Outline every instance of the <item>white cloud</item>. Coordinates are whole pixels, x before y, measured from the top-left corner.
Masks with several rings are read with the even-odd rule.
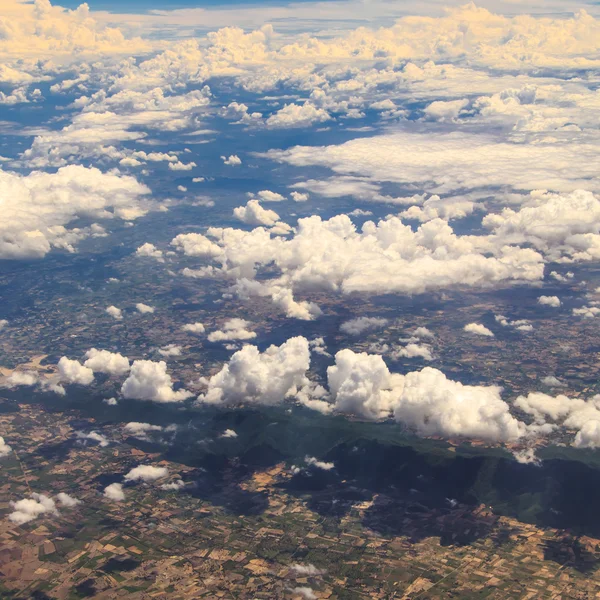
[[[116,217],[129,220],[145,214],[148,209],[140,200],[150,190],[132,177],[102,172],[95,168],[86,168],[82,166],[70,166],[59,169],[56,173],[46,173],[35,171],[26,176],[0,170],[0,207],[3,217],[0,223],[0,259],[42,258],[55,247],[74,253],[77,242],[95,233],[92,227],[67,229],[67,225],[78,218],[95,219],[111,219]]]
[[[335,468],[335,464],[333,462],[329,462],[321,461],[314,457],[310,456],[305,456],[305,463],[310,466],[312,466],[318,469],[329,471]]]
[[[119,483],[112,483],[105,488],[103,492],[104,497],[108,499],[116,502],[120,502],[125,500],[125,495],[123,489],[123,485]]]
[[[552,387],[567,387],[565,383],[561,381],[557,378],[555,376],[549,375],[550,376],[546,376],[541,379],[541,383],[547,386]]]
[[[86,352],[84,366],[95,372],[99,372],[117,376],[122,375],[128,372],[130,367],[128,358],[119,353],[115,353],[105,350],[99,350],[92,348]]]
[[[503,141],[488,133],[467,133],[459,131],[448,133],[421,133],[399,132],[354,139],[340,145],[324,146],[298,146],[285,150],[271,150],[265,155],[277,161],[304,167],[326,166],[339,175],[368,177],[370,181],[418,185],[426,192],[434,194],[445,194],[467,190],[494,187],[518,191],[547,189],[558,192],[572,192],[581,188],[600,192],[600,182],[593,167],[596,145],[589,142],[567,142],[552,144],[533,144]]]
[[[600,307],[596,306],[584,306],[580,308],[576,308],[572,309],[573,315],[578,316],[589,319],[594,318],[600,315]]]
[[[302,105],[288,104],[272,115],[266,121],[267,127],[272,129],[309,127],[315,123],[321,123],[332,119],[326,110],[317,107],[307,102]]]
[[[295,587],[292,591],[293,593],[298,595],[304,600],[317,600],[317,597],[314,592],[312,588],[305,586]]]
[[[163,427],[142,422],[128,422],[124,427],[124,432],[129,433],[135,437],[142,439],[148,439],[148,432],[159,432],[163,431]]]
[[[556,296],[547,296],[543,295],[538,298],[538,304],[556,308],[561,307],[561,300]]]
[[[124,477],[125,481],[137,481],[152,482],[168,475],[168,469],[165,467],[157,467],[150,465],[139,465],[128,472]]]
[[[59,361],[57,366],[59,375],[61,380],[69,383],[82,385],[85,386],[90,385],[94,379],[94,373],[92,369],[87,366],[84,366],[76,360],[71,360],[64,356]]]
[[[122,310],[114,306],[111,306],[107,307],[105,312],[115,319],[118,320],[122,320],[123,316],[122,315]]]
[[[2,436],[0,436],[0,458],[6,457],[7,456],[11,453],[12,449],[12,447],[8,444],[7,444]]]
[[[469,104],[468,100],[464,99],[459,100],[445,101],[435,101],[429,104],[423,111],[428,118],[438,121],[445,121],[449,120],[452,121],[456,119],[464,108]]]
[[[136,309],[139,313],[144,314],[151,314],[155,312],[155,308],[149,305],[142,303],[137,303],[136,305]]]
[[[236,438],[239,436],[238,435],[234,430],[230,429],[226,429],[219,437],[224,438]]]
[[[110,443],[109,439],[105,436],[95,431],[93,431],[86,433],[77,430],[76,435],[77,439],[83,444],[86,445],[86,441],[90,440],[97,443],[100,447],[107,447]]]
[[[183,325],[181,329],[183,331],[191,333],[200,334],[205,332],[205,328],[203,324],[199,322],[195,322],[197,323],[192,323]]]
[[[64,507],[68,508],[72,508],[82,503],[80,500],[64,492],[59,492],[56,497],[60,504]]]
[[[319,569],[312,564],[305,565],[297,564],[293,564],[290,568],[294,575],[302,577],[311,576],[317,576],[322,575],[327,571]]]
[[[240,318],[232,318],[224,323],[221,330],[214,331],[208,335],[208,341],[213,342],[239,340],[249,340],[257,337],[256,333],[247,329],[252,324]]]
[[[494,441],[507,441],[516,439],[525,434],[525,426],[510,415],[509,406],[500,398],[500,387],[471,386],[447,379],[441,371],[428,367],[420,371],[411,372],[404,376],[390,372],[381,356],[342,350],[336,354],[336,363],[328,368],[327,373],[330,391],[335,403],[336,410],[372,419],[386,417],[393,413],[394,417],[421,435],[441,435],[447,437],[469,437]]]
[[[282,346],[271,346],[261,353],[256,346],[247,345],[233,354],[229,362],[224,365],[220,372],[208,379],[206,393],[199,396],[200,401],[210,404],[230,404],[251,403],[269,405],[280,404],[285,398],[294,396],[300,387],[306,384],[306,373],[310,364],[310,354],[308,340],[302,337],[289,338]]]
[[[292,191],[290,195],[292,199],[296,202],[305,202],[309,200],[309,194],[295,191]]]
[[[221,158],[223,161],[225,165],[233,166],[237,166],[242,164],[242,162],[240,158],[236,155],[230,155],[229,157],[221,156]]]
[[[481,336],[494,337],[494,333],[482,324],[474,323],[469,323],[463,327],[465,332],[470,333]]]
[[[244,223],[251,225],[262,225],[270,227],[276,224],[280,217],[275,211],[264,209],[260,204],[258,200],[250,200],[246,205],[234,208],[233,213],[234,217]]]
[[[586,448],[596,448],[600,447],[600,420],[594,420],[585,422],[577,433],[573,444],[575,447]]]
[[[129,377],[126,379],[121,388],[121,392],[125,398],[143,400],[149,400],[159,402],[179,402],[184,400],[192,395],[186,390],[182,389],[177,391],[173,390],[173,383],[171,377],[167,372],[167,366],[164,361],[156,362],[148,360],[135,360],[132,365]]]
[[[0,319],[0,331],[2,330],[8,325],[9,321],[5,319]]]
[[[422,358],[425,360],[430,361],[434,359],[431,349],[431,347],[426,344],[419,344],[410,342],[400,349],[393,353],[394,357],[417,358]]]
[[[326,221],[317,216],[299,219],[297,231],[291,239],[274,238],[264,227],[246,231],[229,228],[209,228],[207,234],[214,242],[199,234],[180,234],[171,243],[191,256],[213,259],[221,264],[220,268],[205,267],[197,272],[183,270],[185,275],[218,276],[236,278],[235,292],[241,297],[268,296],[291,317],[312,319],[319,315],[318,307],[305,301],[296,302],[294,292],[328,291],[349,294],[354,292],[415,294],[454,286],[485,287],[516,281],[537,281],[543,277],[543,258],[534,250],[505,246],[494,248],[476,236],[457,236],[447,222],[437,219],[422,225],[415,231],[394,216],[376,223],[367,220],[359,233],[348,215],[339,215]],[[254,282],[257,268],[273,263],[280,274]]]
[[[267,202],[280,202],[285,200],[285,197],[281,194],[274,192],[270,190],[261,190],[255,194],[260,201]]]
[[[181,356],[182,352],[182,347],[174,344],[170,344],[158,349],[158,351],[161,356],[168,357],[174,357]]]
[[[185,483],[182,479],[178,479],[174,481],[169,483],[163,484],[159,488],[166,491],[177,491],[185,487]]]
[[[519,331],[528,332],[533,330],[533,326],[529,320],[525,319],[518,319],[513,321],[509,320],[506,316],[502,315],[495,315],[495,321],[504,327],[511,327]]]
[[[152,243],[146,243],[136,249],[136,255],[142,257],[150,257],[158,259],[162,259],[163,255],[162,250],[156,248]]]
[[[384,328],[389,323],[388,319],[375,317],[360,317],[344,322],[340,327],[340,331],[350,335],[359,335],[365,332]]]
[[[8,519],[17,524],[21,525],[31,521],[46,513],[57,515],[58,513],[54,500],[46,495],[37,493],[31,493],[32,498],[28,498],[10,503],[13,510],[8,516]]]

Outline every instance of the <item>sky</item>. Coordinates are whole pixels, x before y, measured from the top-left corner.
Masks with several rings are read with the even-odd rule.
[[[488,351],[500,356],[508,344],[525,355],[567,330],[587,335],[600,316],[600,295],[594,272],[600,253],[599,109],[600,29],[596,6],[564,2],[473,3],[343,2],[172,8],[147,3],[95,4],[69,9],[43,1],[6,0],[0,10],[0,271],[5,281],[0,335],[5,357],[0,385],[66,396],[76,386],[105,394],[104,374],[116,403],[139,400],[199,406],[282,405],[291,402],[324,415],[351,415],[372,421],[391,420],[419,435],[479,439],[495,444],[519,444],[519,460],[534,461],[536,445],[568,430],[573,448],[600,446],[600,396],[576,381],[551,356],[511,394],[509,363],[488,376],[480,368]],[[17,284],[38,290],[37,269],[60,263],[73,274],[67,284],[46,274],[38,314],[22,313],[10,300]],[[45,374],[30,365],[45,310],[52,319],[61,351]],[[180,289],[202,296],[197,313],[176,312]],[[147,318],[147,338],[134,345],[127,330]],[[69,314],[76,314],[86,334],[69,329]],[[98,276],[93,266],[101,259],[113,270]],[[153,330],[172,335],[156,346]],[[593,350],[580,350],[586,361],[595,362]],[[566,333],[558,348],[573,342]]]

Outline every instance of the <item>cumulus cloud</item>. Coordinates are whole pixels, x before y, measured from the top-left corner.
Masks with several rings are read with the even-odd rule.
[[[26,176],[0,170],[0,205],[3,216],[0,226],[0,258],[9,259],[42,258],[54,248],[74,252],[79,241],[94,234],[94,228],[66,227],[78,218],[103,220],[117,218],[130,220],[143,215],[148,211],[142,199],[150,190],[132,177],[109,173],[102,173],[99,169],[80,166],[66,166],[53,173],[33,172]]]
[[[118,376],[122,375],[128,372],[130,367],[129,359],[119,353],[115,353],[105,350],[99,350],[92,348],[85,353],[86,360],[83,365],[93,371]]]
[[[140,439],[148,439],[148,432],[163,432],[163,426],[153,425],[148,423],[140,422],[128,422],[124,427],[124,431]]]
[[[600,307],[596,306],[582,306],[584,307],[576,308],[572,309],[572,313],[573,315],[582,317],[587,319],[591,319],[596,317],[600,315]]]
[[[168,475],[168,469],[165,467],[157,467],[150,465],[139,465],[128,472],[124,477],[125,481],[137,481],[152,482]]]
[[[384,328],[389,323],[388,319],[375,317],[359,317],[354,319],[347,321],[340,326],[340,331],[350,335],[359,335],[365,332]]]
[[[214,331],[208,335],[207,339],[211,342],[242,340],[249,340],[257,337],[256,333],[247,328],[252,324],[242,318],[232,318],[224,323],[221,330]]]
[[[182,347],[175,344],[170,344],[159,349],[158,351],[161,356],[168,357],[174,357],[181,356],[182,352]]]
[[[381,356],[354,352],[347,349],[336,353],[335,364],[327,369],[328,382],[336,410],[372,419],[387,417],[392,413],[395,419],[422,435],[433,436],[478,438],[490,441],[506,441],[518,439],[526,433],[525,425],[510,415],[508,404],[501,399],[499,386],[472,386],[448,379],[441,371],[430,367],[403,375],[391,373]]]
[[[56,497],[62,507],[72,508],[82,503],[80,500],[64,492],[59,492]]]
[[[2,458],[8,456],[12,451],[12,447],[8,444],[7,444],[2,436],[0,436],[0,458]]]
[[[9,520],[19,525],[22,525],[35,519],[42,515],[47,513],[56,515],[58,513],[55,502],[53,499],[43,494],[35,493],[31,493],[32,498],[27,498],[14,502],[10,503],[13,510],[8,516]]]
[[[115,319],[118,320],[122,320],[123,316],[122,315],[122,311],[120,308],[111,305],[111,306],[107,307],[105,312]]]
[[[198,398],[201,402],[212,404],[223,404],[232,405],[246,403],[269,405],[279,404],[287,397],[293,397],[302,386],[306,384],[306,373],[310,365],[310,354],[308,340],[302,337],[289,338],[282,346],[272,345],[261,353],[256,346],[247,345],[235,353],[219,372],[206,381],[207,391]]]
[[[237,166],[242,164],[242,162],[240,158],[236,155],[230,155],[229,157],[223,156],[221,156],[221,160],[222,159],[224,164],[230,166]]]
[[[123,489],[123,485],[115,482],[105,487],[103,494],[107,499],[117,502],[125,501],[125,495]]]
[[[556,296],[547,296],[543,295],[538,298],[538,303],[541,305],[557,308],[561,306],[561,300]]]
[[[298,595],[304,600],[317,600],[317,597],[312,588],[305,586],[301,586],[299,587],[295,587],[292,591],[293,593]]]
[[[238,435],[234,430],[230,429],[226,429],[219,437],[224,438],[236,438],[239,436]]]
[[[145,243],[141,246],[136,249],[136,255],[140,257],[149,257],[158,259],[162,259],[163,255],[163,252],[151,243]]]
[[[425,344],[419,344],[412,342],[410,342],[393,353],[394,358],[400,357],[411,358],[420,358],[429,361],[434,359],[430,345]]]
[[[155,308],[149,305],[142,303],[137,303],[136,305],[136,309],[139,313],[144,314],[151,314],[155,312]]]
[[[447,222],[437,219],[421,225],[415,232],[395,216],[375,223],[367,220],[359,233],[348,215],[339,215],[326,221],[317,216],[299,219],[297,232],[290,240],[273,237],[266,228],[259,227],[250,231],[212,227],[206,232],[215,242],[200,234],[180,234],[171,243],[188,255],[213,259],[221,264],[220,268],[204,267],[198,271],[199,276],[222,276],[236,279],[235,291],[240,296],[268,296],[292,318],[313,319],[319,314],[318,307],[306,301],[299,302],[294,299],[294,292],[328,291],[349,294],[354,292],[414,294],[454,286],[484,287],[517,281],[537,281],[543,277],[543,258],[533,250],[507,246],[482,250],[476,236],[457,236]],[[273,263],[280,273],[267,280],[255,281],[257,269]],[[184,270],[184,274],[195,276],[194,272]]]
[[[61,380],[69,383],[82,385],[85,386],[90,385],[94,379],[94,372],[89,366],[85,366],[76,360],[69,359],[64,355],[59,361],[57,366],[59,375]]]
[[[317,568],[313,564],[309,564],[305,565],[298,564],[294,564],[289,568],[294,575],[302,577],[311,576],[319,576],[325,573],[327,571]]]
[[[463,327],[465,332],[481,336],[494,337],[494,333],[489,329],[483,325],[478,323],[469,323]]]
[[[233,213],[234,217],[244,223],[251,225],[262,225],[270,227],[276,224],[279,220],[279,215],[274,211],[262,208],[258,200],[251,200],[244,206],[234,208]]]
[[[510,320],[506,316],[502,315],[495,315],[495,321],[504,327],[511,327],[519,331],[529,332],[533,330],[533,326],[529,320],[525,319]]]
[[[132,365],[129,376],[122,385],[121,392],[125,398],[143,400],[149,400],[159,402],[181,402],[192,395],[184,388],[177,391],[173,390],[173,383],[171,377],[167,372],[167,366],[164,361],[156,362],[148,360],[135,360]]]
[[[103,447],[107,447],[110,443],[107,437],[95,431],[88,432],[88,433],[77,431],[76,434],[77,439],[84,445],[89,441],[96,442],[99,446]]]
[[[205,332],[205,328],[203,324],[199,322],[195,322],[195,323],[186,324],[181,327],[182,331],[191,333],[200,334]]]
[[[329,462],[318,460],[317,458],[306,455],[305,459],[305,463],[310,466],[312,466],[318,469],[329,471],[335,468],[335,464],[333,462]]]
[[[331,118],[327,111],[312,104],[307,102],[302,105],[288,104],[272,115],[265,121],[268,128],[278,129],[285,128],[294,128],[307,127],[316,123],[321,123],[330,120]]]
[[[159,488],[166,491],[178,491],[184,487],[185,487],[185,483],[182,479],[178,479],[169,483],[163,484]]]

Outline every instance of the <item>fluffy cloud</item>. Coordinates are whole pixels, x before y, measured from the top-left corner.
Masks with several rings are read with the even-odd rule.
[[[181,356],[182,352],[182,347],[174,344],[170,344],[163,347],[158,350],[158,351],[161,356],[168,357],[174,357]]]
[[[474,323],[469,323],[463,327],[465,332],[481,336],[494,337],[494,333],[482,324]]]
[[[305,462],[307,465],[315,467],[315,468],[327,471],[331,470],[335,468],[335,464],[333,462],[329,462],[321,461],[314,457],[306,456],[305,458]]]
[[[71,360],[64,356],[59,361],[57,366],[60,379],[69,383],[82,385],[85,386],[90,385],[94,379],[94,371],[88,366],[84,366],[76,360]]]
[[[255,332],[248,330],[248,327],[252,324],[243,319],[237,318],[232,318],[224,323],[221,330],[214,331],[208,335],[208,341],[212,342],[241,340],[248,340],[258,337]]]
[[[557,308],[561,306],[561,300],[556,296],[547,296],[543,295],[538,298],[538,303],[541,305]]]
[[[125,500],[125,495],[123,489],[123,485],[119,483],[112,483],[105,488],[103,492],[104,497],[108,499],[113,501],[120,502]]]
[[[455,286],[483,287],[516,281],[537,281],[543,277],[543,258],[533,250],[507,246],[492,248],[475,236],[457,236],[447,222],[437,219],[420,226],[415,232],[395,216],[375,223],[367,220],[359,233],[348,215],[340,215],[324,221],[318,216],[299,219],[297,233],[290,239],[275,237],[261,226],[249,232],[230,228],[209,228],[207,234],[214,242],[199,234],[180,234],[171,243],[188,255],[214,259],[221,264],[221,268],[203,268],[198,272],[203,276],[218,275],[237,279],[235,290],[240,296],[271,296],[275,304],[282,307],[290,317],[310,319],[318,315],[318,307],[295,301],[294,292],[330,291],[348,294],[353,292],[413,294]],[[257,268],[272,263],[279,269],[280,277],[254,282]],[[195,275],[189,270],[183,274]]]
[[[155,247],[152,243],[146,243],[136,249],[136,255],[142,257],[149,257],[158,259],[162,259],[163,255],[163,252]]]
[[[68,508],[72,508],[82,503],[80,500],[64,492],[59,492],[56,497],[59,502],[61,506]]]
[[[3,0],[2,35],[0,42],[0,55],[6,58],[15,57],[22,60],[28,57],[36,60],[41,57],[45,59],[54,56],[74,62],[84,56],[111,54],[121,54],[130,55],[135,52],[145,52],[151,49],[151,45],[138,38],[127,39],[119,29],[102,24],[93,18],[87,4],[83,4],[74,10],[67,10],[59,6],[52,6],[49,0],[37,0],[31,4],[26,4],[19,0]]]
[[[238,166],[242,164],[242,162],[240,158],[236,155],[230,155],[229,157],[221,156],[221,160],[222,159],[224,164],[230,166]]]
[[[147,208],[141,200],[150,190],[132,177],[102,172],[95,168],[86,168],[82,166],[67,166],[54,173],[33,172],[26,176],[0,170],[0,207],[3,217],[0,223],[0,259],[42,258],[54,247],[74,253],[77,242],[100,231],[97,227],[67,229],[67,225],[78,218],[106,220],[116,217],[129,220],[147,213]]]
[[[124,431],[140,439],[148,439],[148,432],[163,432],[163,426],[153,425],[148,423],[140,422],[128,422],[124,427]]]
[[[136,309],[139,313],[144,314],[151,314],[155,312],[155,308],[151,306],[147,305],[143,303],[137,303],[136,305]]]
[[[282,346],[271,346],[261,353],[256,346],[247,345],[235,353],[219,372],[206,381],[207,391],[199,397],[199,401],[210,404],[223,404],[232,405],[244,403],[271,405],[279,404],[287,397],[294,396],[300,387],[306,384],[306,373],[310,365],[310,354],[308,340],[302,337],[289,338]]]
[[[419,344],[412,342],[410,342],[400,349],[393,353],[394,357],[417,358],[422,358],[425,360],[429,361],[433,360],[433,355],[431,349],[431,347],[426,344]]]
[[[157,467],[150,465],[139,465],[128,472],[124,477],[125,481],[138,481],[151,482],[166,476],[168,475],[168,469],[164,467]]]
[[[32,498],[28,498],[10,503],[14,511],[8,515],[9,520],[19,525],[21,525],[31,521],[46,513],[54,514],[58,514],[55,502],[53,499],[43,494],[36,493],[32,493]]]
[[[195,322],[197,323],[192,323],[183,325],[181,329],[183,331],[191,333],[200,334],[205,332],[205,328],[203,324],[199,322]]]
[[[327,374],[330,391],[337,411],[354,414],[373,419],[386,417],[393,413],[396,420],[403,423],[421,435],[441,435],[447,437],[470,437],[494,441],[507,441],[517,439],[526,433],[526,427],[510,414],[508,405],[500,398],[500,388],[493,386],[472,386],[449,380],[441,371],[428,367],[404,376],[390,372],[381,356],[342,350],[336,354],[336,364],[328,368]]]
[[[326,110],[317,107],[310,103],[306,103],[302,105],[287,104],[281,109],[269,117],[266,121],[267,127],[275,129],[286,128],[294,128],[307,127],[315,123],[319,123],[327,121],[331,119],[331,117]]]
[[[359,317],[354,319],[347,321],[340,326],[340,331],[350,335],[359,335],[367,331],[371,331],[383,328],[390,322],[386,318],[368,317]]]
[[[95,431],[90,432],[86,433],[79,431],[75,433],[77,438],[83,445],[87,445],[87,441],[90,440],[97,443],[100,447],[107,447],[110,443],[107,437]]]
[[[84,366],[95,372],[105,373],[118,376],[128,372],[130,367],[129,359],[119,353],[115,353],[105,350],[99,350],[92,348],[86,352]]]
[[[110,306],[108,307],[107,307],[105,312],[115,319],[118,320],[122,320],[123,316],[122,315],[122,310],[119,308],[114,306]]]
[[[11,453],[12,449],[10,445],[5,442],[4,438],[0,435],[0,458],[6,457],[7,456]]]
[[[279,215],[274,211],[262,208],[258,200],[251,200],[244,206],[234,208],[233,213],[234,217],[244,223],[251,225],[262,225],[270,227],[276,224],[279,219]]]
[[[182,389],[175,391],[173,388],[173,383],[171,378],[167,371],[167,366],[164,361],[156,362],[148,360],[137,360],[133,362],[129,376],[122,385],[121,392],[125,398],[143,400],[150,400],[158,402],[179,402],[184,400],[192,395],[186,390]]]

